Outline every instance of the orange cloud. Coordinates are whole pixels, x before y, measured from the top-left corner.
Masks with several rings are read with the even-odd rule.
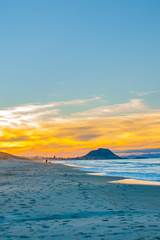
[[[67,105],[81,105],[86,104],[87,100],[76,100],[68,102],[54,103],[43,105],[28,105],[0,110],[0,147],[1,151],[6,151],[13,154],[55,156],[76,156],[85,154],[87,151],[101,147],[109,148],[112,150],[142,149],[151,148],[156,148],[160,147],[160,111],[156,110],[154,111],[149,109],[143,104],[141,100],[132,100],[128,103],[102,107],[98,107],[87,111],[79,112],[77,114],[63,115],[57,107]],[[98,101],[98,99],[91,99],[88,101]],[[108,109],[109,115],[104,110]]]

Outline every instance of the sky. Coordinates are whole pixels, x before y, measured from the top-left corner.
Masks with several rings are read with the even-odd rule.
[[[84,155],[90,150],[104,147],[120,153],[125,152],[131,153],[136,151],[143,152],[147,151],[158,152],[160,148],[160,46],[160,32],[159,28],[160,22],[160,0],[130,0],[75,0],[31,0],[26,1],[16,0],[1,0],[0,5],[0,123],[0,150],[19,155],[66,156],[72,157]]]

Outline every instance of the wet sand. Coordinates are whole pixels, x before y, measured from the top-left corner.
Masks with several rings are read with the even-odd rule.
[[[42,164],[37,162],[25,161],[0,161],[0,240],[38,239],[77,240],[82,239],[107,240],[111,239],[116,240],[160,239],[160,186],[108,183],[111,181],[115,181],[123,178],[100,176],[88,175],[76,168],[59,164]]]

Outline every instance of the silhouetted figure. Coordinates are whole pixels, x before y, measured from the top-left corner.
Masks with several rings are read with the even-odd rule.
[[[46,158],[46,163],[47,165],[48,161]]]

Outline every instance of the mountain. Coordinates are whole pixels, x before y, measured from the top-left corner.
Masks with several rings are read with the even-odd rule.
[[[100,149],[90,151],[89,153],[84,156],[81,157],[81,159],[122,159],[122,158],[115,154],[111,151],[108,149],[102,148],[98,148]]]

